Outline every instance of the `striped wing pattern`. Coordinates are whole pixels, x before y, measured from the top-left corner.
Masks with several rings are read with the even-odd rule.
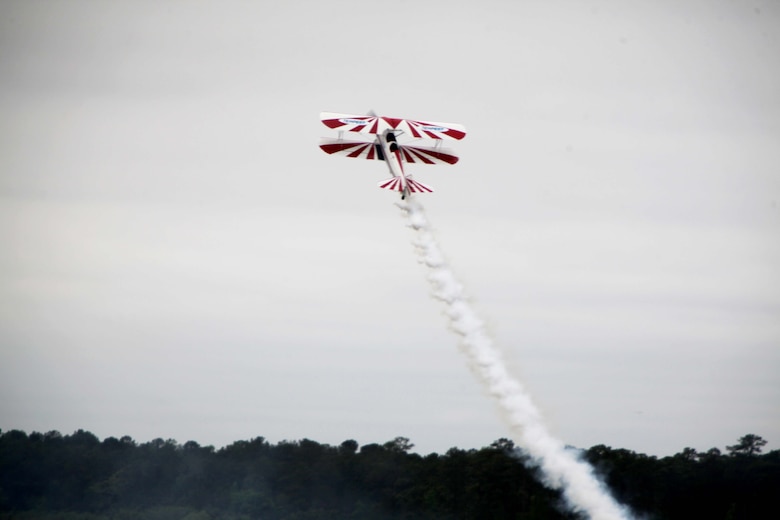
[[[401,130],[416,138],[443,139],[454,139],[459,140],[466,136],[465,127],[459,124],[449,123],[428,122],[397,118],[374,116],[363,116],[324,112],[319,115],[323,123],[331,129],[369,134],[377,134],[389,129]]]
[[[448,150],[442,150],[404,145],[399,146],[401,152],[401,156],[404,161],[408,163],[437,164],[454,164],[458,162],[459,158]]]
[[[398,121],[398,126],[393,128],[399,128],[417,138],[444,139],[452,139],[459,140],[464,138],[466,134],[465,129],[462,125],[451,123],[423,122],[421,121],[400,119],[392,121]]]
[[[320,148],[328,154],[334,154],[354,158],[361,158],[371,160],[376,159],[383,160],[381,152],[376,144],[358,141],[349,141],[325,139],[320,143]]]
[[[324,112],[320,114],[321,120],[327,127],[338,130],[364,133],[377,134],[385,129],[379,130],[379,117],[375,116],[361,116],[333,113]]]
[[[329,154],[334,154],[354,158],[359,158],[371,160],[384,160],[380,149],[376,143],[357,141],[349,141],[329,139],[323,139],[320,145],[321,149]],[[407,163],[432,164],[454,164],[458,162],[459,158],[448,150],[437,149],[404,145],[399,146],[402,160]]]

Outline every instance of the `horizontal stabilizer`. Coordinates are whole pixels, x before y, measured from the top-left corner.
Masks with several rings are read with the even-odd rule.
[[[454,139],[459,140],[466,136],[466,131],[463,125],[452,123],[429,122],[372,115],[352,115],[336,113],[324,112],[320,114],[322,123],[330,128],[342,131],[347,131],[368,134],[380,134],[389,129],[399,130],[415,138],[442,139]]]
[[[405,178],[401,177],[392,177],[392,178],[379,182],[379,187],[382,188],[400,192],[404,192],[407,188],[410,193],[432,193],[433,189],[426,185],[416,181],[408,177]]]

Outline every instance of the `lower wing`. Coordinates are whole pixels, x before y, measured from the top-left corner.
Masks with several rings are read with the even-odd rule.
[[[354,158],[359,158],[371,160],[384,160],[381,146],[377,142],[349,141],[323,138],[320,144],[320,148],[327,153]],[[460,158],[453,154],[449,149],[433,148],[405,145],[400,145],[399,149],[402,160],[407,163],[430,164],[456,164]]]
[[[453,154],[450,150],[438,148],[432,148],[404,145],[399,146],[401,154],[402,160],[408,163],[439,164],[454,164],[458,162],[459,157]]]
[[[384,160],[384,158],[381,147],[378,143],[373,142],[355,141],[350,141],[331,139],[321,139],[320,148],[328,154],[332,154],[355,158],[360,158],[372,160]]]

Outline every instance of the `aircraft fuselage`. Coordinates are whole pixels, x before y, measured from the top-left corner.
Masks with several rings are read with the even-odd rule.
[[[392,176],[401,178],[402,186],[402,199],[409,195],[409,190],[401,158],[401,152],[396,140],[395,133],[391,130],[386,130],[376,136],[381,149],[385,161]]]

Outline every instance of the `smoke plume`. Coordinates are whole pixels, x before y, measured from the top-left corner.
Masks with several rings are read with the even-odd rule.
[[[514,441],[522,448],[533,466],[538,467],[547,486],[560,490],[568,508],[572,511],[594,520],[631,519],[631,513],[615,501],[594,474],[592,468],[548,432],[540,413],[523,386],[508,373],[501,356],[481,321],[465,297],[463,288],[447,263],[436,241],[422,206],[412,198],[398,205],[407,217],[409,225],[416,233],[414,245],[419,258],[429,269],[428,277],[434,297],[443,302],[450,327],[459,336],[461,345],[471,368],[497,402],[512,432]]]

